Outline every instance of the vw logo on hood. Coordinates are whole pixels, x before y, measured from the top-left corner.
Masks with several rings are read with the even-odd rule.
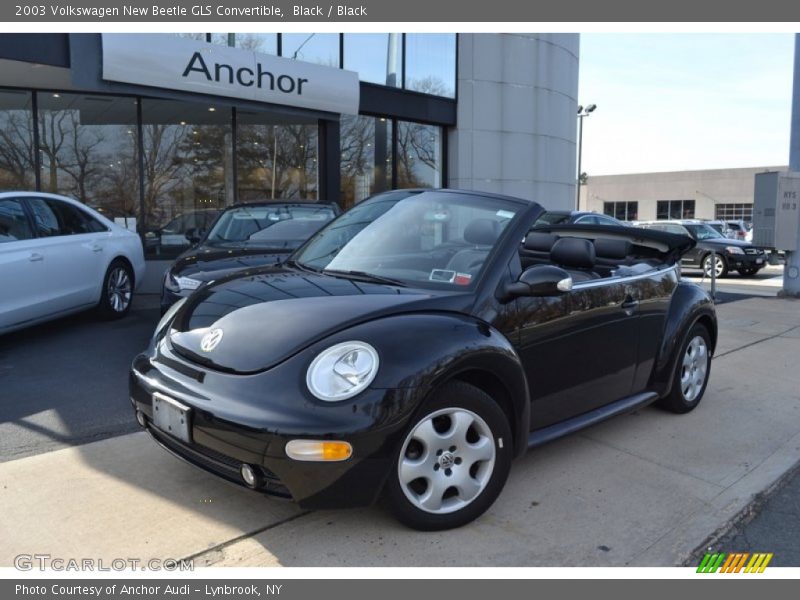
[[[222,340],[223,334],[223,330],[218,328],[216,329],[212,329],[203,336],[200,343],[201,350],[205,352],[210,352],[214,350]]]

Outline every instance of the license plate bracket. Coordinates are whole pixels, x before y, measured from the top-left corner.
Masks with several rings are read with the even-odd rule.
[[[153,410],[153,422],[154,426],[163,432],[187,443],[191,443],[191,428],[190,423],[191,411],[189,407],[174,399],[157,392],[152,394]]]

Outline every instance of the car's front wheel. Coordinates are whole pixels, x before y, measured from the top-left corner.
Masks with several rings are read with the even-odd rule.
[[[454,381],[441,387],[425,405],[420,417],[412,422],[396,456],[393,472],[387,484],[386,493],[391,509],[399,521],[410,527],[421,530],[442,530],[461,526],[477,518],[487,510],[499,495],[508,477],[513,451],[512,435],[508,419],[503,411],[493,399],[481,390],[464,382]]]
[[[133,292],[133,273],[131,268],[124,260],[116,259],[109,266],[104,278],[101,296],[97,309],[101,317],[109,320],[123,318],[130,309]]]
[[[659,400],[658,405],[672,412],[682,414],[693,410],[699,403],[705,392],[710,374],[711,360],[711,349],[710,336],[708,330],[704,325],[697,323],[690,330],[681,348],[676,367],[672,389],[669,395]]]
[[[718,254],[707,254],[704,258],[702,263],[703,271],[707,277],[711,277],[713,271],[716,278],[722,278],[727,276],[728,272],[727,264],[724,258]]]

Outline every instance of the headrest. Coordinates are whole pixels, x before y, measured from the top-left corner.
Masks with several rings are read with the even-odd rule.
[[[626,240],[617,239],[599,238],[594,241],[595,252],[597,257],[612,259],[623,259],[630,255],[632,245],[630,241]]]
[[[595,249],[593,243],[586,239],[580,238],[564,237],[557,240],[551,251],[551,262],[559,266],[568,268],[589,269],[593,268],[595,264]]]
[[[550,252],[555,242],[559,239],[557,235],[549,233],[530,231],[525,238],[524,249],[533,251],[546,252]]]
[[[464,231],[464,240],[471,244],[481,246],[489,246],[494,244],[499,236],[499,223],[491,219],[476,219],[467,225]]]

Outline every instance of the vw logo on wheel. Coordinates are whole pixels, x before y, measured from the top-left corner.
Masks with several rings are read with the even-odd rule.
[[[212,329],[203,336],[200,343],[201,350],[205,352],[211,352],[216,348],[222,339],[223,335],[223,329]]]

